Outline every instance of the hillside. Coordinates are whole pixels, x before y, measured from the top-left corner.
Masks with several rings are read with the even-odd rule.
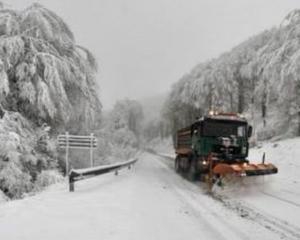
[[[143,108],[145,119],[144,119],[147,123],[150,121],[152,121],[160,118],[162,108],[165,101],[167,97],[167,93],[163,94],[159,94],[151,97],[148,97],[138,100],[142,106]]]
[[[211,109],[220,111],[244,113],[256,128],[256,137],[260,140],[277,137],[288,137],[300,135],[300,83],[299,79],[300,47],[299,37],[300,31],[300,10],[293,10],[282,22],[279,26],[254,36],[217,58],[197,65],[188,73],[183,76],[178,82],[174,84],[164,107],[164,116],[174,130],[190,123],[198,116],[205,114]]]
[[[59,158],[54,141],[58,132],[68,130],[73,133],[84,132],[94,128],[98,124],[101,111],[101,104],[98,97],[96,79],[97,64],[92,54],[82,46],[77,45],[75,38],[71,30],[63,20],[53,12],[38,4],[34,4],[21,11],[5,8],[1,3],[0,16],[0,147],[0,188],[9,198],[17,198],[22,197],[24,193],[36,190],[55,181],[59,175],[52,172],[58,170]]]

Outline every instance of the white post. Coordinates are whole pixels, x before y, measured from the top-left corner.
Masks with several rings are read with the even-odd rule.
[[[69,134],[70,133],[66,132],[66,154],[65,158],[66,164],[65,162],[66,166],[66,177],[69,173],[69,163],[68,159],[69,155]]]
[[[94,135],[92,132],[90,136],[91,137],[90,146],[90,162],[92,168],[94,166],[93,157],[93,151],[94,139]]]

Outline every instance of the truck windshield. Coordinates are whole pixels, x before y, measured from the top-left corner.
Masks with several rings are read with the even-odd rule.
[[[233,135],[236,136],[241,137],[245,137],[246,135],[246,125],[242,125],[238,123],[234,123],[230,122],[226,123],[227,122],[218,122],[216,121],[212,122],[206,121],[208,122],[204,122],[203,129],[203,134],[204,136],[208,136],[219,137],[217,136],[224,137],[228,137]]]

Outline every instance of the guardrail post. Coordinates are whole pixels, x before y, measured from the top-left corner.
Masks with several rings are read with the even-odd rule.
[[[69,136],[68,138],[69,133],[67,131],[66,133],[66,153],[65,158],[66,172],[66,176],[68,175],[69,171],[69,163],[68,159],[69,157]]]
[[[90,142],[90,162],[92,168],[94,166],[93,157],[93,151],[94,139],[94,135],[95,134],[91,133],[90,138],[91,139]]]
[[[75,188],[75,182],[71,173],[69,176],[69,190],[70,192],[74,192]]]

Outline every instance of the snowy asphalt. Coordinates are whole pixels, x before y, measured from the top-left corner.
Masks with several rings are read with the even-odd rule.
[[[237,197],[231,198],[227,196],[214,198],[206,194],[203,188],[197,184],[191,183],[174,173],[171,167],[166,163],[166,159],[145,153],[140,156],[139,161],[132,169],[120,171],[119,176],[109,174],[75,183],[75,193],[69,193],[66,184],[58,184],[35,196],[16,201],[13,201],[0,205],[0,239],[10,240],[61,239],[86,239],[90,240],[97,239],[119,239],[138,240],[142,239],[149,240],[218,239],[298,239],[300,231],[297,227],[273,217],[267,212],[260,213],[258,209]],[[260,192],[268,198],[272,198],[269,192]]]

